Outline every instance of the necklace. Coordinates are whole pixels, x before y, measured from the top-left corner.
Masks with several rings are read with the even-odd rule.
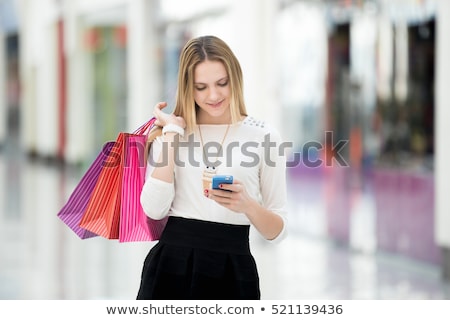
[[[202,174],[203,187],[204,191],[205,189],[209,189],[211,188],[211,184],[212,178],[217,172],[217,168],[213,166],[208,166],[209,163],[206,157],[206,151],[205,153],[204,143],[201,130],[200,125],[198,126],[200,138],[202,146],[203,156],[203,160],[205,167]],[[230,125],[229,123],[224,134],[221,144],[220,142],[220,149],[218,150],[218,154],[216,158],[215,163],[216,163],[221,152],[222,152],[223,144],[226,138],[229,131]]]

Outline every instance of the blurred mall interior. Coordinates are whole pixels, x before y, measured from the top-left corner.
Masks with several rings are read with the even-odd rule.
[[[143,259],[153,242],[120,243],[98,237],[81,240],[57,218],[57,214],[104,143],[115,139],[120,131],[132,132],[151,116],[153,107],[159,100],[174,105],[179,50],[191,36],[216,34],[229,44],[242,64],[246,104],[249,113],[274,125],[293,146],[291,152],[303,155],[300,162],[289,161],[288,172],[289,194],[289,237],[280,244],[273,246],[252,233],[252,246],[260,271],[263,299],[450,299],[450,171],[446,165],[450,158],[450,58],[450,1],[440,0],[99,0],[0,0],[0,299],[135,299]],[[324,148],[307,148],[317,141]]]

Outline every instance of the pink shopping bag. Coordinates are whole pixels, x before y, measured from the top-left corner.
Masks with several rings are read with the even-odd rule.
[[[126,134],[125,139],[123,157],[122,185],[120,223],[119,230],[119,242],[148,241],[158,240],[167,222],[167,218],[160,220],[154,220],[148,217],[143,210],[140,201],[140,196],[145,180],[145,175],[147,163],[146,158],[146,153],[148,150],[148,144],[157,136],[153,134],[158,130],[152,130],[152,138],[149,137],[149,133],[153,128],[155,118],[152,118],[148,123],[136,131],[132,134]]]

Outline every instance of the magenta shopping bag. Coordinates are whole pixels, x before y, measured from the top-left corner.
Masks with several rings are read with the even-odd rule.
[[[102,150],[86,172],[73,191],[67,202],[62,208],[57,215],[60,219],[82,239],[90,238],[98,235],[79,226],[81,220],[88,205],[92,193],[95,187],[104,163],[110,152],[115,142],[107,142],[102,149]]]
[[[123,157],[121,208],[119,232],[119,242],[148,241],[158,240],[167,222],[167,218],[160,220],[154,220],[148,217],[143,210],[140,201],[140,195],[144,184],[146,168],[147,164],[145,155],[148,150],[148,145],[152,140],[149,139],[148,132],[152,129],[155,118],[152,118],[149,122],[147,127],[142,127],[133,134],[126,134],[125,139]]]

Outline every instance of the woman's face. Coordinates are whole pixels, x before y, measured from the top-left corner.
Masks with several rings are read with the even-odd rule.
[[[196,66],[194,72],[194,99],[200,109],[198,111],[197,119],[199,123],[221,124],[230,123],[231,116],[230,113],[230,89],[229,78],[225,68],[222,62],[205,60]]]

